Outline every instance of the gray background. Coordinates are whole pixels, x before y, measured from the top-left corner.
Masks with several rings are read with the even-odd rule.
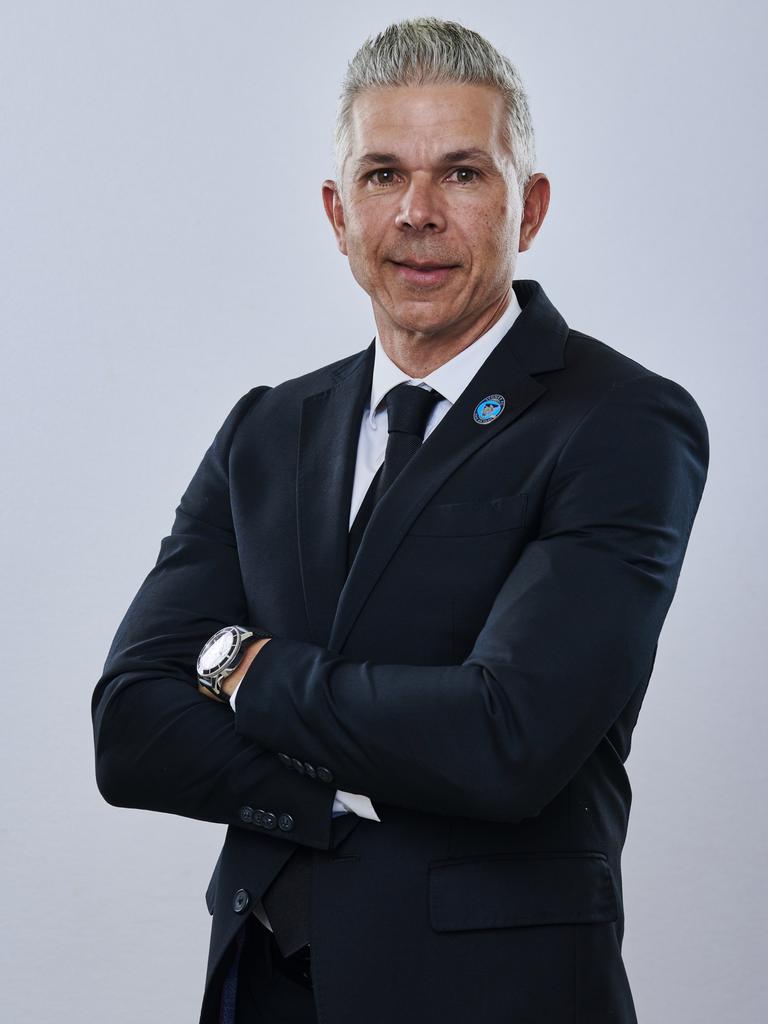
[[[712,436],[709,478],[628,762],[635,797],[623,861],[626,910],[625,960],[641,1024],[754,1024],[766,1005],[764,556],[765,488],[765,28],[758,3],[461,3],[385,5],[140,2],[44,3],[16,0],[0,12],[0,314],[2,318],[3,648],[7,654],[2,719],[2,963],[0,1015],[7,1021],[70,1022],[197,1021],[210,931],[203,895],[225,826],[107,805],[95,787],[89,701],[114,631],[170,528],[180,496],[227,411],[250,386],[275,383],[366,347],[375,330],[369,300],[352,279],[322,211],[319,184],[332,173],[332,124],[345,64],[367,35],[408,14],[451,16],[483,33],[518,65],[530,96],[539,160],[552,182],[551,208],[532,251],[520,257],[516,276],[536,278],[571,326],[594,335],[689,389],[703,409]]]

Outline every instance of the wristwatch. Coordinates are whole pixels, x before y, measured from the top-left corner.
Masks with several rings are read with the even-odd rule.
[[[230,696],[222,690],[222,682],[237,669],[250,642],[263,638],[271,638],[272,634],[255,627],[243,627],[235,624],[220,629],[211,636],[201,649],[196,665],[198,682],[212,692],[216,698],[225,703],[230,703]]]

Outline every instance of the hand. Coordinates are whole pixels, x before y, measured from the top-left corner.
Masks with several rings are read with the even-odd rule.
[[[265,644],[272,638],[261,638],[256,641],[249,644],[241,661],[236,670],[225,679],[222,685],[223,692],[230,696],[243,677],[254,658]],[[198,683],[198,690],[208,697],[222,704],[222,701],[213,694],[209,689]]]

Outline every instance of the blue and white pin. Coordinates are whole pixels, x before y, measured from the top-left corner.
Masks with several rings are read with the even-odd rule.
[[[496,420],[503,410],[505,405],[505,398],[500,394],[491,394],[482,399],[477,405],[474,410],[473,417],[477,424],[486,425]]]

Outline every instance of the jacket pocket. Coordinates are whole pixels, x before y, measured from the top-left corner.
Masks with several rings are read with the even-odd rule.
[[[455,536],[488,534],[521,527],[524,523],[527,494],[522,494],[482,499],[467,502],[427,505],[411,525],[409,534],[421,536]]]
[[[617,920],[618,904],[613,876],[605,853],[589,851],[559,851],[550,853],[516,853],[432,862],[429,866],[429,908],[431,925],[435,931],[452,931],[537,925],[607,922]]]

